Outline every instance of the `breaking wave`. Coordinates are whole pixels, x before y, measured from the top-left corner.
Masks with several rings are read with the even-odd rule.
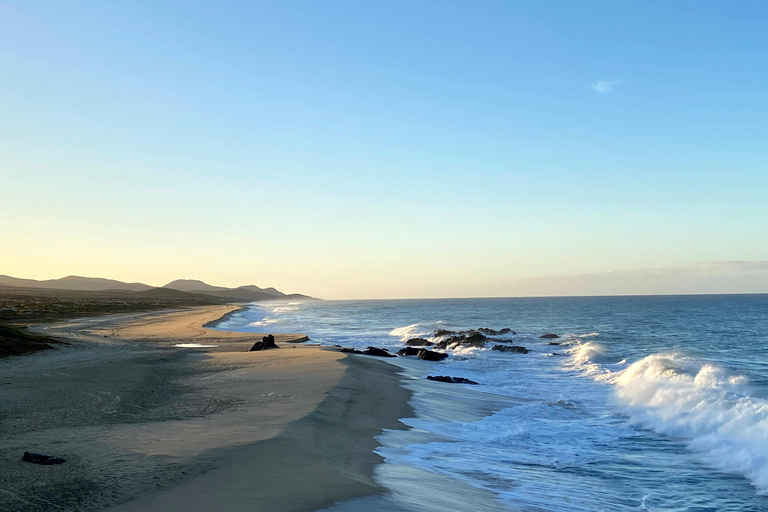
[[[274,318],[266,317],[261,320],[250,323],[249,326],[258,327],[270,325],[275,324],[280,322],[280,319],[276,318]]]
[[[272,309],[272,312],[277,314],[278,313],[282,313],[287,312],[294,311],[298,309],[296,306],[292,306],[289,304],[285,305],[278,306]]]
[[[746,476],[761,494],[768,494],[768,401],[750,396],[747,376],[733,375],[712,364],[703,363],[676,353],[658,353],[649,355],[621,369],[611,371],[603,361],[607,350],[595,342],[588,342],[572,348],[570,366],[579,368],[596,380],[612,385],[615,405],[634,423],[662,434],[686,438],[690,449],[700,454],[704,462],[721,471]]]
[[[445,328],[445,324],[441,321],[438,321],[430,323],[417,323],[393,329],[389,332],[390,336],[398,337],[402,342],[412,338],[421,337],[431,337],[434,330],[436,329]]]

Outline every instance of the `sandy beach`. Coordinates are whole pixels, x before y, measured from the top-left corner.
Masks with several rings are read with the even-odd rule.
[[[299,343],[304,334],[274,334],[281,349],[247,353],[247,349],[263,335],[212,330],[210,323],[236,310],[238,306],[209,306],[184,310],[87,318],[38,328],[41,332],[71,341],[69,345],[53,350],[0,360],[0,453],[4,468],[0,482],[0,510],[240,510],[313,511],[338,501],[382,492],[370,476],[380,457],[373,452],[377,445],[374,437],[384,428],[401,428],[398,418],[409,416],[409,392],[400,387],[396,367],[364,357],[350,357],[336,351]],[[66,464],[45,467],[20,461],[25,450],[67,458]],[[205,345],[201,348],[179,348],[181,344]]]

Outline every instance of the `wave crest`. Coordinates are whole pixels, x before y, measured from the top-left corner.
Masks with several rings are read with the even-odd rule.
[[[596,379],[613,385],[616,404],[633,422],[662,434],[689,438],[689,448],[700,453],[706,463],[720,471],[745,475],[761,494],[768,494],[768,401],[750,396],[747,377],[740,375],[730,375],[723,369],[711,364],[703,364],[679,354],[669,353],[651,354],[618,371],[611,371],[603,367],[596,373],[593,368],[602,354],[591,342],[573,349],[573,360]]]
[[[390,331],[388,335],[398,337],[403,341],[413,338],[428,336],[431,336],[432,330],[429,325],[418,323],[396,328]]]
[[[260,327],[274,324],[280,322],[280,319],[276,318],[271,318],[267,317],[259,321],[256,321],[249,324],[249,326],[256,327]]]

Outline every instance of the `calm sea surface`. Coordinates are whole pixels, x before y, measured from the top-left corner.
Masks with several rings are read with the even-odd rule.
[[[532,350],[527,354],[502,353],[481,348],[454,350],[445,362],[431,363],[403,357],[391,360],[402,367],[405,385],[413,390],[414,417],[402,420],[410,429],[383,433],[379,452],[387,461],[377,469],[376,479],[392,491],[388,496],[337,506],[330,510],[390,510],[413,511],[466,510],[585,511],[768,511],[768,351],[768,295],[351,301],[257,304],[221,323],[218,328],[258,332],[303,332],[315,342],[363,348],[370,345],[398,350],[409,337],[430,337],[434,329],[511,328],[518,334],[497,337]],[[430,373],[463,377],[480,382],[480,386],[451,385],[424,380]],[[560,340],[540,339],[544,333],[559,333]]]

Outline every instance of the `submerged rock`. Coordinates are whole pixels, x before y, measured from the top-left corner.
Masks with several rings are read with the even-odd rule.
[[[479,328],[475,331],[491,336],[495,336],[507,334],[511,333],[515,336],[516,332],[509,328],[504,328],[497,331],[493,329],[482,327],[484,328]]]
[[[66,462],[66,460],[62,458],[57,458],[52,456],[35,453],[28,452],[24,452],[22,457],[22,461],[31,463],[35,464],[46,465],[53,465],[62,464]]]
[[[560,337],[556,334],[551,333],[540,336],[540,338],[545,339],[556,339]]]
[[[394,354],[391,354],[385,349],[370,346],[365,349],[367,350],[361,351],[356,349],[344,348],[340,351],[342,352],[381,357],[398,357]]]
[[[479,327],[481,328],[467,330],[457,331],[444,330],[440,329],[433,332],[433,337],[457,336],[470,337],[476,333],[480,333],[487,336],[496,336],[510,333],[514,335],[516,332],[509,328],[504,328],[498,331],[494,329],[486,327]]]
[[[428,381],[429,380],[449,383],[464,384],[479,385],[479,383],[465,378],[457,377],[445,376],[439,375],[441,376],[427,376]]]
[[[411,346],[417,347],[422,346],[431,346],[435,344],[431,342],[426,339],[422,338],[413,338],[406,341],[406,345]]]
[[[512,346],[500,345],[495,345],[492,350],[504,352],[509,352],[526,354],[530,352],[527,348],[520,346],[510,345]]]
[[[422,348],[417,352],[417,357],[423,360],[432,361],[441,361],[448,357],[448,355],[444,353],[435,352]]]

